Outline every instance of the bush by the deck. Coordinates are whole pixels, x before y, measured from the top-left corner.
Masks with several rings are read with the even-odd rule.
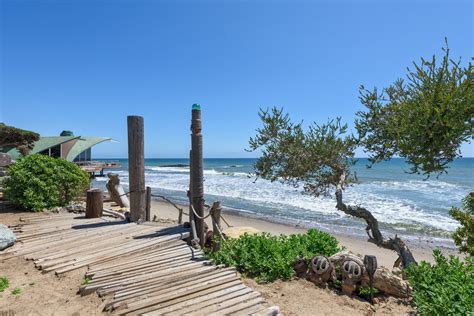
[[[246,234],[237,239],[228,239],[222,242],[221,251],[210,253],[209,255],[215,263],[230,266],[235,266],[238,271],[250,277],[253,277],[260,281],[273,281],[277,279],[289,279],[295,274],[293,266],[296,257],[300,255],[305,257],[310,258],[316,255],[323,255],[330,256],[339,251],[338,246],[338,241],[333,236],[315,229],[311,229],[307,233],[303,234],[273,236],[267,233],[251,235]]]
[[[40,211],[45,208],[50,208],[60,206],[65,206],[86,189],[89,183],[89,178],[87,173],[83,171],[76,165],[63,159],[50,157],[45,155],[36,154],[19,159],[15,164],[9,167],[8,173],[9,177],[4,183],[5,187],[4,196],[9,200],[27,209],[34,211]]]
[[[449,259],[443,256],[439,250],[434,250],[434,256],[436,263],[433,265],[423,261],[418,266],[414,265],[406,270],[408,276],[409,282],[413,289],[412,295],[414,304],[421,315],[471,315],[474,311],[474,257],[466,257],[465,262],[461,261],[458,257],[452,256]]]

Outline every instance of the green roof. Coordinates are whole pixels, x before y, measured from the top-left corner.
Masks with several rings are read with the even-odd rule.
[[[83,138],[80,138],[74,145],[69,152],[65,160],[72,161],[80,154],[84,151],[102,142],[112,140],[111,138],[97,137],[87,137]]]
[[[30,152],[29,154],[33,154],[38,153],[51,147],[53,147],[74,139],[79,138],[79,136],[56,136],[52,137],[40,137],[40,139],[39,140],[35,142],[35,146],[34,147]],[[21,157],[20,153],[15,149],[17,148],[12,148],[5,152],[7,153],[15,160]]]
[[[67,161],[72,161],[79,155],[84,151],[94,146],[99,143],[106,141],[112,140],[111,138],[97,137],[64,136],[55,136],[53,137],[42,137],[36,142],[34,147],[29,154],[33,154],[41,152],[55,146],[60,145],[69,141],[77,139],[77,140],[70,150],[66,158]],[[4,152],[7,153],[15,160],[21,157],[20,153],[14,148],[5,148],[0,150],[0,152]]]

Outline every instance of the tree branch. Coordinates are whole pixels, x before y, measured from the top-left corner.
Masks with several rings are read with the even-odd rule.
[[[396,235],[392,238],[385,240],[379,228],[377,219],[373,216],[371,212],[364,208],[359,206],[346,205],[343,201],[343,186],[346,180],[346,174],[343,169],[340,174],[340,179],[336,187],[336,199],[337,203],[336,208],[341,211],[347,214],[355,217],[364,219],[367,224],[366,231],[369,237],[368,241],[373,243],[380,247],[381,247],[395,251],[399,256],[401,260],[403,268],[407,268],[413,264],[417,264],[416,260],[406,244]]]

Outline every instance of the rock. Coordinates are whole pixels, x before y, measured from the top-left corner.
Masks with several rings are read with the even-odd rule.
[[[9,154],[5,153],[0,153],[0,167],[4,167],[9,166],[12,162],[11,156]]]
[[[392,273],[386,268],[382,267],[377,269],[374,275],[374,287],[380,290],[386,294],[389,295],[402,298],[406,298],[410,296],[411,289],[407,281],[397,276]]]
[[[242,227],[229,227],[223,231],[223,233],[226,237],[231,238],[238,238],[243,235],[245,234],[249,234],[250,235],[259,233],[260,231],[252,227],[246,226]]]
[[[76,213],[80,213],[85,212],[85,207],[84,205],[79,203],[74,203],[76,204],[71,204],[66,207],[66,210],[70,212]]]
[[[0,251],[1,251],[11,246],[15,243],[16,239],[16,237],[14,233],[6,226],[2,224],[0,224]]]
[[[394,275],[402,277],[403,272],[400,268],[396,267],[395,266],[392,270],[392,272]]]

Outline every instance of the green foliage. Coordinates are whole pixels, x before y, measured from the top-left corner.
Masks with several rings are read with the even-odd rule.
[[[82,280],[81,285],[81,286],[89,284],[91,280],[91,279],[92,278],[86,277]]]
[[[422,261],[420,265],[413,265],[406,271],[410,284],[413,288],[412,294],[414,303],[418,311],[422,315],[465,315],[472,314],[474,310],[474,260],[471,256],[466,258],[466,262],[462,262],[459,258],[452,256],[449,259],[443,256],[438,249],[434,251],[435,265]]]
[[[358,290],[359,297],[360,296],[366,298],[370,296],[371,290],[374,296],[375,295],[379,293],[379,290],[377,288],[368,286],[370,287],[360,287]]]
[[[17,287],[15,288],[11,291],[11,293],[14,297],[15,296],[20,294],[21,293],[21,289]]]
[[[347,135],[347,125],[342,124],[340,118],[328,121],[326,124],[320,125],[312,123],[305,132],[301,123],[292,123],[288,114],[284,114],[282,109],[272,108],[271,111],[260,109],[259,115],[264,127],[257,129],[257,135],[249,141],[251,152],[261,148],[262,155],[255,164],[256,176],[273,181],[278,181],[290,184],[296,187],[303,181],[305,191],[316,196],[329,194],[331,188],[339,182],[342,172],[346,175],[345,183],[349,183],[356,178],[350,176],[350,167],[356,162],[353,158],[356,144],[354,137]]]
[[[0,292],[2,292],[9,287],[9,281],[7,277],[5,276],[1,277],[0,278]]]
[[[239,272],[255,278],[259,281],[273,281],[277,279],[289,279],[295,274],[293,264],[297,256],[303,256],[309,258],[319,254],[329,256],[334,254],[339,250],[337,246],[338,242],[334,237],[326,233],[311,228],[307,233],[303,234],[273,236],[267,233],[251,235],[246,234],[237,239],[228,239],[222,242],[220,251],[209,253],[209,257],[217,264],[224,264],[227,266],[235,266]]]
[[[415,70],[409,70],[405,80],[400,79],[380,92],[376,88],[367,91],[362,85],[360,91],[360,101],[368,110],[357,112],[356,128],[359,134],[360,144],[370,154],[369,159],[371,164],[398,156],[406,158],[411,167],[411,172],[421,174],[443,173],[448,169],[447,165],[460,155],[460,147],[463,142],[471,141],[474,124],[474,101],[473,68],[471,62],[464,68],[461,64],[461,60],[453,61],[449,56],[449,50],[447,45],[443,49],[444,55],[439,64],[435,56],[428,60],[422,59],[420,64],[413,63]]]
[[[66,205],[86,189],[89,183],[89,179],[88,174],[83,171],[76,165],[63,159],[50,157],[45,155],[35,154],[20,159],[8,169],[8,173],[10,177],[5,182],[5,197],[9,200],[33,211],[39,211],[45,208],[49,208]]]
[[[465,252],[471,256],[474,256],[474,197],[472,194],[468,194],[463,200],[462,210],[458,208],[454,207],[451,208],[450,213],[451,216],[460,223],[460,227],[453,233],[453,238],[456,244],[461,252]]]
[[[39,139],[39,134],[30,131],[24,130],[10,126],[5,125],[4,123],[0,123],[0,148],[16,148],[22,155],[26,155],[34,146],[34,142]]]

